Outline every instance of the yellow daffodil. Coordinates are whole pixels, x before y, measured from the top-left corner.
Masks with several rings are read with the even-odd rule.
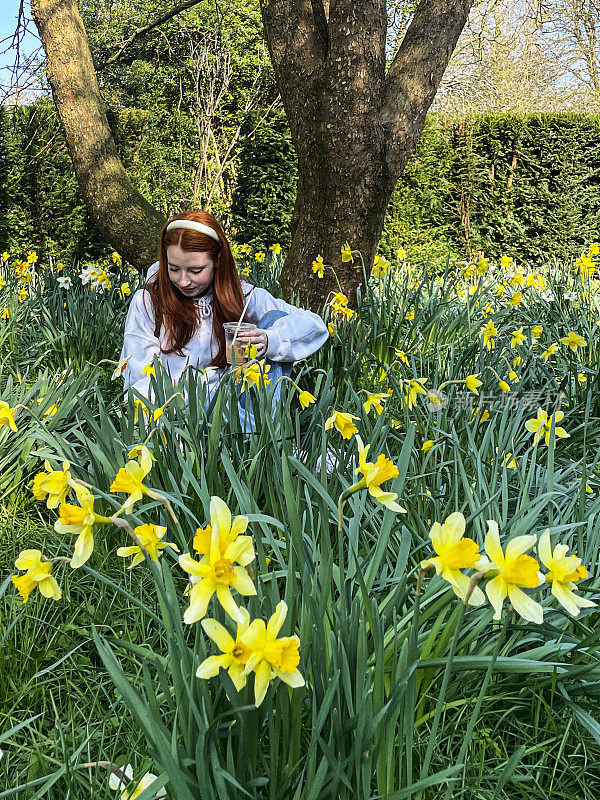
[[[539,324],[536,325],[532,327],[531,334],[533,339],[537,339],[542,335],[543,331],[543,326]]]
[[[10,255],[8,252],[4,251],[0,256],[4,262],[8,261],[10,259]]]
[[[250,267],[247,265],[241,269],[241,275],[245,277],[248,277],[250,274]]]
[[[517,470],[517,463],[511,452],[507,452],[503,457],[501,464],[501,466],[505,467],[508,469]]]
[[[423,444],[421,448],[422,452],[427,453],[434,447],[435,442],[432,440],[426,440]]]
[[[130,286],[128,282],[123,282],[125,283],[122,283],[119,289],[119,293],[122,298],[124,298],[131,295],[132,294]]]
[[[262,263],[267,255],[262,251],[259,251],[255,253],[255,260],[260,263]]]
[[[537,417],[526,421],[525,426],[528,431],[534,434],[534,445],[544,437],[545,444],[549,446],[552,422],[554,420],[555,425],[554,430],[555,436],[559,438],[569,438],[570,436],[563,427],[558,427],[557,423],[561,422],[564,417],[564,412],[556,411],[549,419],[547,412],[543,409],[539,409],[537,413]]]
[[[500,380],[498,385],[502,392],[506,393],[510,392],[510,385],[504,380]]]
[[[138,782],[133,785],[133,769],[129,763],[122,771],[125,778],[119,778],[112,771],[109,780],[109,788],[116,790],[121,789],[120,800],[135,800],[141,795],[144,790],[149,788],[156,780],[158,776],[148,771]],[[166,797],[166,790],[161,787],[155,793],[151,795],[154,800],[158,800]],[[128,784],[123,788],[124,784]]]
[[[241,392],[248,391],[250,387],[263,388],[267,386],[271,383],[271,379],[266,376],[271,367],[264,359],[242,368],[242,381]]]
[[[7,306],[4,306],[1,312],[0,313],[0,318],[5,319],[9,319],[10,315],[9,310]]]
[[[398,430],[402,429],[403,425],[402,421],[397,419],[393,419],[395,420],[392,420],[391,425],[392,429],[397,430]]]
[[[415,317],[415,311],[413,310],[409,310],[405,315],[405,320],[409,321],[413,321]]]
[[[541,358],[547,363],[548,359],[554,355],[558,349],[558,345],[555,343],[553,343],[541,354]]]
[[[375,258],[372,270],[372,276],[376,278],[380,278],[384,276],[390,266],[390,262],[386,259],[380,255],[376,255]]]
[[[527,336],[523,332],[523,326],[518,329],[513,331],[511,339],[511,349],[521,344],[527,340]]]
[[[502,284],[499,284],[496,291],[496,295],[499,296],[503,295],[506,291],[504,284],[500,283]]]
[[[156,375],[155,368],[152,364],[148,364],[141,370],[141,374],[147,376],[147,377],[154,376]]]
[[[580,335],[573,331],[570,331],[566,336],[561,338],[560,342],[569,347],[572,351],[572,352],[576,353],[578,348],[587,346],[586,340]]]
[[[118,266],[122,265],[122,259],[118,252],[113,252],[111,257],[114,264]]]
[[[342,245],[341,252],[342,262],[348,262],[353,261],[353,258],[350,246],[347,241],[343,247]]]
[[[416,403],[418,393],[426,394],[426,391],[423,385],[427,382],[427,378],[418,378],[415,380],[406,381],[404,384],[405,401],[411,411]]]
[[[476,263],[475,268],[478,275],[484,275],[488,272],[489,268],[489,261],[490,260],[481,255]]]
[[[479,547],[476,542],[469,538],[464,537],[466,522],[462,513],[456,511],[446,519],[444,523],[434,522],[429,534],[436,556],[421,562],[422,569],[433,566],[438,574],[448,581],[456,595],[465,600],[471,580],[461,570],[470,568],[476,569],[486,564],[479,553]],[[475,587],[469,601],[469,605],[480,606],[486,601],[480,587]]]
[[[251,251],[251,248],[249,244],[242,244],[239,248],[239,249],[242,254],[249,255]]]
[[[53,564],[49,561],[42,561],[43,557],[41,551],[34,549],[21,551],[15,562],[15,566],[18,570],[27,571],[25,575],[12,577],[11,581],[21,596],[24,604],[28,601],[30,593],[37,587],[44,597],[60,600],[62,596],[62,592],[55,578],[51,574]]]
[[[274,243],[276,244],[270,245],[269,249],[276,255],[279,255],[281,252],[281,245],[278,243]]]
[[[581,564],[581,559],[574,555],[568,556],[568,545],[558,543],[552,551],[549,528],[540,537],[538,545],[538,553],[541,561],[548,570],[544,580],[551,585],[551,591],[561,605],[574,617],[578,616],[581,608],[595,607],[597,603],[575,595],[576,582],[589,578],[586,568]]]
[[[161,526],[149,523],[135,527],[134,532],[139,542],[139,545],[125,546],[117,549],[117,555],[123,557],[134,556],[129,569],[144,561],[144,552],[148,553],[149,557],[154,561],[158,561],[160,555],[160,551],[168,547],[179,553],[179,549],[174,543],[162,541],[167,530],[166,526]]]
[[[493,563],[489,567],[498,573],[489,580],[486,586],[486,593],[495,611],[494,620],[500,620],[504,599],[508,596],[513,607],[518,614],[528,621],[541,624],[543,620],[543,610],[540,604],[532,600],[522,589],[538,587],[544,580],[539,570],[539,563],[532,557],[524,554],[535,545],[537,539],[535,535],[518,536],[509,541],[504,553],[500,544],[498,524],[492,520],[488,520],[488,531],[485,541],[485,551]]]
[[[0,401],[0,428],[6,425],[13,431],[17,433],[17,427],[15,421],[15,408],[11,408],[8,403],[4,401]]]
[[[76,483],[74,489],[80,506],[64,503],[60,507],[59,518],[54,525],[54,530],[60,534],[73,533],[79,534],[75,544],[74,553],[70,563],[71,567],[75,569],[83,565],[90,557],[94,547],[93,532],[93,524],[109,524],[111,520],[94,512],[94,497],[88,489]]]
[[[394,352],[396,357],[400,362],[405,364],[406,366],[410,366],[409,361],[406,352],[400,349],[396,348],[394,348]]]
[[[361,438],[356,436],[359,456],[359,467],[354,471],[356,475],[362,474],[362,479],[347,490],[348,494],[353,494],[366,488],[371,496],[391,510],[397,513],[407,513],[404,509],[395,502],[398,497],[397,493],[383,491],[380,487],[382,483],[395,477],[399,474],[398,469],[389,458],[382,454],[378,456],[376,462],[370,462],[366,461],[370,445],[363,445]]]
[[[516,368],[521,364],[522,358],[521,356],[516,356],[513,361],[513,367]]]
[[[579,373],[578,372],[577,379],[579,385],[584,385],[587,381],[587,376],[583,372]]]
[[[378,416],[383,412],[383,403],[387,401],[392,394],[392,390],[390,388],[387,392],[377,393],[373,393],[366,391],[365,392],[367,398],[363,404],[366,413],[368,414],[372,407]]]
[[[520,286],[522,287],[525,283],[524,277],[522,273],[517,273],[511,278],[511,282],[513,286]]]
[[[336,332],[336,328],[334,324],[332,323],[328,323],[327,328],[328,326],[329,336],[334,337]]]
[[[334,426],[341,434],[343,438],[350,439],[358,430],[353,421],[359,417],[346,412],[339,412],[334,410],[331,416],[325,421],[325,430],[329,430]]]
[[[263,701],[270,682],[277,677],[292,688],[299,688],[306,682],[297,668],[300,660],[299,651],[300,640],[297,636],[276,638],[287,616],[287,604],[281,600],[266,626],[263,620],[254,620],[240,637],[240,642],[252,652],[244,668],[243,675],[247,676],[253,670],[255,674],[254,689],[256,707],[260,706]]]
[[[51,509],[59,507],[64,502],[69,491],[76,485],[72,479],[69,469],[69,461],[63,461],[61,470],[53,470],[47,460],[44,463],[45,471],[40,472],[35,475],[32,487],[33,493],[36,499],[43,501],[47,498],[47,507]]]
[[[404,248],[401,247],[397,249],[396,254],[397,259],[401,262],[406,260],[407,256],[406,252]]]
[[[25,288],[22,288],[19,293],[19,302],[23,302],[24,301],[28,298],[29,294]]]
[[[317,275],[319,278],[323,278],[324,274],[324,264],[323,259],[320,254],[312,263],[312,269],[313,273]]]
[[[522,297],[522,293],[517,291],[512,294],[509,302],[512,307],[518,307],[521,303],[523,298]]]
[[[485,326],[482,327],[480,332],[483,337],[483,343],[484,347],[491,351],[495,346],[495,341],[494,337],[498,335],[497,329],[496,329],[492,320],[488,320]]]
[[[129,495],[122,508],[123,511],[130,512],[133,506],[137,501],[141,500],[144,495],[149,495],[149,490],[142,482],[151,469],[153,458],[147,447],[143,446],[138,461],[132,460],[127,463],[125,467],[120,468],[108,491],[115,492],[124,492]]]
[[[316,397],[309,392],[305,390],[305,391],[300,392],[298,398],[302,408],[305,409],[310,405],[316,402]]]
[[[254,560],[255,555],[251,536],[239,536],[247,528],[248,517],[237,517],[232,521],[230,512],[224,501],[217,497],[213,496],[210,503],[211,527],[211,538],[209,551],[199,562],[193,559],[189,553],[179,556],[179,564],[183,570],[190,574],[193,584],[189,592],[190,605],[184,614],[184,623],[191,624],[204,617],[212,595],[216,593],[217,599],[228,615],[236,621],[242,623],[246,618],[232,597],[231,588],[235,589],[244,596],[256,595],[256,589],[245,567]]]
[[[246,609],[240,609],[240,617],[244,620],[237,623],[236,639],[232,637],[223,625],[213,619],[203,619],[201,623],[205,632],[217,645],[223,654],[219,656],[209,656],[201,663],[196,672],[196,676],[201,679],[208,679],[216,676],[221,668],[225,669],[229,674],[238,692],[246,685],[247,678],[243,671],[252,653],[249,647],[242,642],[241,638],[248,628],[250,623],[250,617]]]
[[[513,262],[513,258],[509,256],[503,255],[500,259],[500,266],[505,269],[509,269]]]
[[[477,395],[479,394],[478,389],[482,384],[483,382],[477,378],[479,373],[477,374],[468,375],[465,380],[465,384],[468,390],[473,392]]]

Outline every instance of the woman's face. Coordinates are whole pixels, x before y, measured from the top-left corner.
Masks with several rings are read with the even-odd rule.
[[[171,281],[182,294],[187,297],[195,297],[201,294],[211,285],[215,269],[213,261],[208,252],[191,252],[185,251],[178,245],[171,245],[167,247],[168,274]]]

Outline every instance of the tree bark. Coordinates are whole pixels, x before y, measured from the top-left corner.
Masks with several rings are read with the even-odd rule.
[[[79,185],[89,210],[100,231],[124,259],[140,270],[144,270],[156,260],[160,233],[165,218],[141,195],[130,180],[123,166],[110,129],[96,77],[88,41],[76,0],[31,0],[32,12],[47,58],[46,71],[55,103],[65,131],[67,144]]]
[[[370,273],[392,191],[418,141],[426,115],[468,15],[473,0],[421,0],[398,51],[386,73],[385,45],[387,18],[386,0],[331,0],[327,5],[321,0],[260,0],[266,39],[298,158],[299,176],[296,201],[291,224],[293,241],[280,279],[286,294],[296,294],[312,305],[320,303],[329,291],[338,290],[338,282],[352,301],[363,279],[363,266]],[[312,262],[319,254],[332,269],[321,280],[312,273]],[[341,262],[341,248],[347,241],[355,254],[353,262]]]

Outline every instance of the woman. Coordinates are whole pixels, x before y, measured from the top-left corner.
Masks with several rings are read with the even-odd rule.
[[[227,238],[215,217],[205,211],[191,211],[172,216],[162,229],[158,261],[148,270],[146,287],[133,295],[126,320],[122,359],[128,358],[124,373],[125,389],[133,388],[146,397],[150,395],[149,376],[143,372],[158,355],[174,381],[178,381],[188,364],[199,369],[216,368],[207,372],[208,389],[213,392],[226,370],[224,323],[242,321],[256,323],[257,329],[237,334],[237,342],[244,346],[251,342],[257,349],[256,358],[267,360],[271,365],[268,377],[275,381],[290,368],[292,362],[308,357],[328,340],[327,326],[318,315],[291,305],[274,297],[266,290],[240,280]]]

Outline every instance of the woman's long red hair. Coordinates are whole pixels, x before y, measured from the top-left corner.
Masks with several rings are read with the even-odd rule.
[[[183,349],[193,337],[201,323],[194,298],[185,298],[169,279],[167,259],[167,246],[178,245],[186,252],[207,252],[215,265],[212,296],[212,337],[218,348],[210,366],[222,367],[226,366],[224,322],[238,322],[245,303],[240,280],[229,243],[219,223],[213,215],[204,211],[189,211],[172,216],[165,224],[161,232],[159,255],[159,269],[157,277],[146,285],[151,299],[157,332],[164,323],[167,338],[161,346],[161,352],[183,356]],[[221,241],[221,245],[209,235],[190,229],[174,229],[167,232],[167,225],[174,220],[192,220],[207,225],[215,230]]]

